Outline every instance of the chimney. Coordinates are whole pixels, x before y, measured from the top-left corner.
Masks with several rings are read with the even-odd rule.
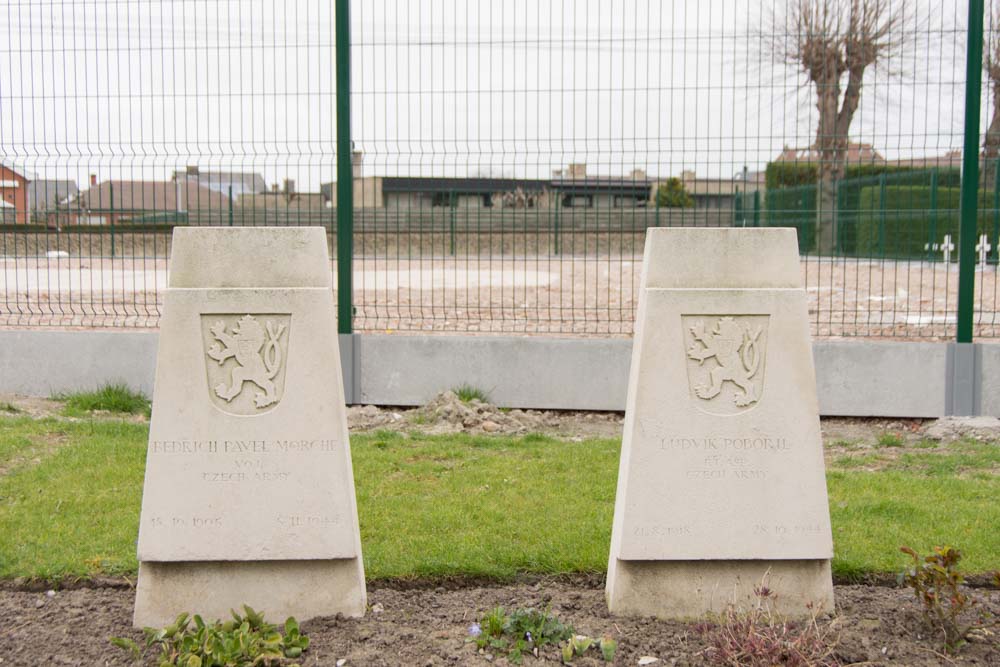
[[[633,169],[630,173],[630,177],[634,180],[646,180],[646,174],[643,169]]]
[[[285,194],[294,194],[295,190],[295,183],[294,179],[285,179],[283,186]]]
[[[90,186],[92,187],[96,187],[97,183],[97,178],[96,174],[90,174]]]
[[[180,179],[175,179],[174,183],[175,187],[175,210],[179,213],[185,211],[184,200],[184,194],[186,194],[182,188],[182,184]]]
[[[355,178],[361,178],[362,174],[363,152],[361,151],[352,151],[352,176]]]
[[[586,163],[570,163],[568,169],[568,176],[572,178],[581,178],[586,177]]]
[[[199,176],[199,167],[195,165],[188,165],[186,168],[186,176]]]
[[[272,192],[274,193],[278,193],[279,191],[279,184],[275,183],[272,186]]]

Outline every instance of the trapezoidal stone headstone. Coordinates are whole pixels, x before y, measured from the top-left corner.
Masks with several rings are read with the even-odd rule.
[[[138,542],[139,573],[134,616],[135,626],[163,626],[185,610],[220,619],[245,603],[280,620],[291,614],[301,620],[322,615],[363,615],[366,596],[327,243],[323,228],[175,228],[168,287],[164,297]]]
[[[605,597],[612,613],[690,619],[750,601],[755,587],[763,584],[774,593],[773,603],[779,612],[793,616],[834,609],[831,573],[832,542],[805,292],[801,285],[796,233],[790,229],[754,229],[656,228],[647,232]]]

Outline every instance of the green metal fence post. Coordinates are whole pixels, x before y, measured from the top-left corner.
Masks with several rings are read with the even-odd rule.
[[[760,226],[760,194],[759,190],[754,192],[754,202],[753,225],[755,228]]]
[[[351,135],[350,64],[350,27],[349,10],[350,0],[336,0],[336,76],[337,170],[337,279],[338,331],[342,334],[351,334],[353,329],[353,300],[352,277],[353,241],[353,177]]]
[[[456,211],[458,203],[458,197],[456,192],[451,192],[449,200],[450,205],[449,232],[449,254],[454,256],[456,251]]]
[[[979,143],[982,65],[984,0],[968,0],[968,22],[964,140],[960,198],[959,269],[957,311],[957,343],[972,343],[975,279],[975,256],[979,170]]]
[[[111,258],[114,258],[116,253],[115,240],[115,230],[114,226],[115,222],[114,215],[114,190],[113,181],[109,181],[109,211],[110,231],[111,253]]]
[[[882,173],[879,177],[879,214],[878,241],[879,255],[885,257],[885,244],[886,232],[885,228],[886,222],[886,193],[887,181],[886,174]]]
[[[734,210],[733,225],[745,227],[746,225],[746,219],[743,213],[742,198],[739,187],[737,187],[735,192],[734,201]]]
[[[231,184],[228,188],[228,224],[230,227],[233,226],[233,204],[232,187]]]
[[[557,194],[555,198],[553,236],[554,255],[560,255],[560,200]]]
[[[934,246],[937,236],[937,229],[936,225],[937,221],[938,195],[938,169],[934,168],[931,174],[930,197],[930,218],[928,248],[928,259],[933,259],[934,253]]]

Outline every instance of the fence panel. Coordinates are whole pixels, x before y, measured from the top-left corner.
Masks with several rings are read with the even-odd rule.
[[[958,201],[962,141],[966,18],[962,3],[889,2],[879,17],[892,33],[863,77],[859,98],[849,101],[849,73],[825,82],[805,69],[797,0],[767,3],[631,0],[622,3],[455,0],[353,0],[350,4],[351,114],[353,328],[359,331],[631,335],[645,228],[681,225],[792,226],[798,230],[813,333],[822,337],[954,338],[956,332]],[[338,173],[335,3],[326,1],[177,3],[123,0],[65,3],[0,0],[0,72],[0,293],[0,326],[157,326],[173,225],[322,225],[337,256],[338,183],[348,168],[345,141]],[[996,266],[1000,239],[1000,192],[994,135],[985,132],[978,206],[975,336],[997,338]],[[818,113],[824,99],[843,115],[857,103],[845,135]],[[997,114],[988,79],[983,87],[984,129]],[[984,49],[995,54],[995,18],[988,17]],[[841,54],[849,35],[836,33],[829,41]],[[818,0],[849,11],[851,2]]]

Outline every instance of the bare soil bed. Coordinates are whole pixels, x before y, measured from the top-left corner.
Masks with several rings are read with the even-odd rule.
[[[659,659],[652,665],[677,666],[710,664],[708,644],[696,625],[612,616],[606,609],[600,579],[576,577],[492,586],[460,581],[444,585],[411,582],[410,586],[374,583],[369,586],[369,612],[363,619],[321,618],[302,624],[312,643],[300,664],[360,666],[509,664],[505,656],[479,652],[467,639],[469,625],[494,606],[547,608],[582,634],[615,638],[619,645],[614,665],[637,665],[644,656]],[[110,636],[128,636],[140,641],[141,633],[130,628],[134,592],[124,585],[49,592],[0,591],[0,664],[4,667],[35,665],[131,665],[129,654],[108,644]],[[836,591],[838,614],[834,619],[819,619],[820,626],[832,625],[836,660],[845,665],[904,665],[914,667],[946,665],[1000,665],[1000,642],[995,634],[977,633],[957,656],[944,656],[921,622],[911,594],[903,589],[873,586],[839,586]],[[562,664],[557,649],[548,646],[537,658],[526,657],[525,664]],[[982,591],[988,610],[1000,615],[1000,593]],[[597,657],[581,657],[572,662],[580,666],[606,664]],[[141,664],[156,665],[152,654]]]

